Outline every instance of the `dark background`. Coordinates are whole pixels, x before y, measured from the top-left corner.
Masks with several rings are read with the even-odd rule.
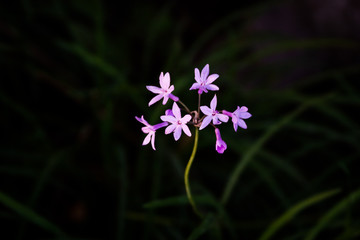
[[[360,236],[359,199],[359,175],[360,133],[358,113],[360,102],[360,2],[355,0],[253,1],[224,2],[144,1],[36,1],[1,1],[0,9],[0,201],[1,239],[259,239],[348,239],[355,239]],[[157,85],[160,72],[170,72],[176,95],[193,110],[197,108],[197,91],[188,91],[194,80],[194,67],[201,69],[206,63],[210,63],[210,72],[219,74],[218,108],[233,111],[239,106],[247,106],[253,117],[247,120],[248,129],[234,132],[231,123],[221,125],[220,130],[228,148],[223,155],[216,154],[214,130],[205,129],[200,132],[199,147],[190,175],[190,182],[199,207],[206,217],[202,220],[195,215],[186,199],[183,178],[184,170],[192,150],[193,139],[183,135],[177,143],[162,131],[156,133],[156,151],[141,145],[145,135],[134,117],[143,115],[152,125],[160,122],[159,116],[173,103],[146,105],[154,95],[145,89],[145,85]],[[202,105],[209,105],[213,92],[202,97]],[[289,218],[279,218],[285,212]],[[271,225],[277,218],[279,225]]]

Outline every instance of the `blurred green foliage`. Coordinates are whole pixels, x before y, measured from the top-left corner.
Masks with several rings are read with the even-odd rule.
[[[359,7],[352,1],[328,0],[329,5],[318,1],[241,1],[227,5],[205,6],[200,3],[186,4],[180,1],[140,2],[80,1],[37,1],[21,0],[0,3],[0,139],[0,199],[1,239],[290,239],[357,239],[360,235],[358,162],[360,153],[360,131],[357,110],[360,105],[360,36]],[[229,146],[223,156],[216,153],[214,132],[207,129],[200,131],[198,152],[190,173],[190,180],[195,200],[205,216],[202,220],[193,213],[186,197],[183,180],[184,170],[192,149],[193,139],[184,136],[176,143],[170,135],[157,133],[155,152],[148,146],[141,146],[144,136],[134,118],[143,114],[152,124],[159,122],[159,117],[170,104],[146,106],[153,95],[145,89],[145,85],[157,85],[160,72],[170,72],[175,94],[193,110],[197,107],[196,91],[188,91],[194,80],[194,67],[202,68],[206,63],[210,63],[210,72],[219,74],[218,108],[234,111],[237,106],[246,105],[253,116],[247,121],[248,129],[234,132],[230,123],[221,126],[222,136]],[[207,106],[213,94],[203,96],[202,103]]]

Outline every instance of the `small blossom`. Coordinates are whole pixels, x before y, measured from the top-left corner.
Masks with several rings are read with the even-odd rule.
[[[168,72],[164,75],[162,71],[159,77],[159,81],[161,88],[154,86],[146,86],[147,89],[152,92],[159,95],[152,98],[149,103],[148,105],[150,106],[161,99],[162,97],[163,99],[163,100],[162,104],[165,105],[170,97],[175,102],[179,100],[179,98],[170,93],[174,90],[174,85],[171,85],[170,87],[170,75]]]
[[[215,128],[216,141],[215,148],[216,146],[216,151],[221,154],[225,153],[224,152],[227,148],[227,144],[223,141],[221,137],[220,130],[217,128]]]
[[[218,74],[213,74],[209,76],[209,64],[206,64],[204,68],[202,69],[201,74],[198,68],[195,68],[194,73],[195,71],[195,77],[196,83],[195,83],[191,86],[190,90],[193,90],[198,89],[198,94],[202,94],[202,92],[208,93],[208,90],[215,91],[219,90],[219,89],[216,85],[212,84],[219,76]]]
[[[174,101],[173,105],[172,110],[171,112],[167,111],[166,115],[160,116],[161,120],[171,123],[165,130],[165,134],[169,134],[173,131],[174,139],[177,141],[180,137],[182,133],[183,130],[185,132],[184,133],[190,137],[191,133],[187,125],[186,125],[191,119],[191,115],[188,114],[183,117],[181,117],[181,113],[180,109],[176,103]]]
[[[247,119],[251,117],[252,115],[248,112],[248,108],[244,106],[243,105],[240,109],[239,105],[236,110],[232,113],[225,110],[221,111],[225,114],[230,117],[232,117],[233,126],[235,131],[237,132],[238,126],[244,129],[247,129],[247,126],[244,120],[242,119]]]
[[[141,118],[135,116],[136,120],[145,125],[146,126],[142,127],[142,131],[147,134],[148,134],[145,138],[142,144],[142,145],[146,145],[151,141],[152,148],[155,150],[155,134],[157,129],[167,126],[168,124],[167,122],[163,122],[155,125],[151,125],[145,120],[143,116],[141,116]]]
[[[202,112],[206,115],[207,115],[203,120],[199,129],[200,130],[202,130],[204,128],[212,121],[214,125],[218,125],[222,123],[220,122],[227,122],[229,118],[227,115],[219,113],[216,109],[217,103],[217,98],[215,94],[210,104],[210,108],[206,106],[201,106],[200,108]]]

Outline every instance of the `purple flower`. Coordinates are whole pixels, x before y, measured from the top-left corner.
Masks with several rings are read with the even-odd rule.
[[[183,130],[185,132],[184,133],[190,137],[191,133],[187,125],[186,125],[191,119],[191,115],[188,114],[183,117],[181,117],[181,113],[180,109],[176,103],[174,101],[172,109],[172,112],[167,111],[166,115],[160,116],[161,120],[171,123],[165,130],[165,134],[169,134],[169,133],[173,132],[174,138],[177,141],[180,137],[182,133]]]
[[[232,117],[233,126],[235,131],[237,132],[238,126],[244,129],[247,129],[247,126],[244,120],[242,119],[247,119],[251,117],[252,115],[248,112],[248,108],[244,106],[243,105],[240,109],[239,105],[236,110],[232,113],[225,110],[221,111],[225,114],[230,117]]]
[[[156,150],[155,147],[155,134],[157,129],[167,126],[168,124],[167,122],[163,122],[155,125],[154,126],[149,124],[144,118],[142,115],[141,118],[135,116],[136,120],[145,125],[146,126],[142,127],[142,131],[147,134],[148,134],[145,138],[142,144],[143,145],[147,145],[150,141],[151,139],[151,144],[153,149]]]
[[[217,74],[213,74],[209,76],[209,64],[206,64],[204,68],[202,69],[201,74],[198,68],[195,68],[195,77],[196,83],[195,83],[191,86],[190,90],[193,90],[198,89],[198,94],[202,94],[202,92],[203,92],[207,93],[208,91],[206,90],[216,91],[220,89],[216,86],[217,85],[211,84],[220,76]]]
[[[215,148],[216,146],[216,151],[221,154],[225,153],[224,152],[227,148],[227,144],[223,141],[221,137],[220,130],[217,128],[215,128],[216,142]]]
[[[159,77],[159,80],[161,88],[154,86],[146,86],[147,89],[152,92],[159,95],[152,98],[149,103],[148,105],[150,106],[161,99],[162,97],[163,99],[163,103],[161,104],[165,105],[170,97],[175,102],[179,100],[179,98],[170,93],[174,90],[174,86],[172,84],[170,87],[170,75],[168,72],[164,75],[162,71]]]
[[[219,113],[216,109],[217,103],[217,99],[216,94],[215,94],[210,104],[210,108],[206,106],[201,106],[200,108],[202,112],[206,115],[207,115],[203,120],[199,130],[201,130],[204,128],[212,121],[214,125],[222,124],[220,123],[223,122],[227,122],[229,118],[227,115]]]

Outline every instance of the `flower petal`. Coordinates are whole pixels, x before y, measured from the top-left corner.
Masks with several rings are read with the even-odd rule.
[[[176,126],[175,124],[171,124],[173,125],[169,125],[165,130],[165,134],[169,134],[175,130]]]
[[[162,89],[158,87],[154,86],[146,86],[147,89],[152,92],[156,94],[162,93]]]
[[[152,133],[150,132],[145,138],[142,144],[142,145],[146,145],[150,142]]]
[[[160,94],[158,95],[157,95],[151,99],[148,105],[149,106],[150,106],[160,100],[163,96],[164,95]]]
[[[186,115],[185,116],[181,118],[181,122],[184,124],[188,123],[191,119],[192,118],[191,115],[188,114]]]
[[[236,117],[233,117],[232,119],[233,125],[235,132],[237,132],[238,126],[238,121]]]
[[[162,104],[165,105],[167,102],[169,98],[167,94],[163,95],[163,100]]]
[[[210,107],[214,112],[216,109],[217,104],[217,100],[216,93],[211,101],[210,106]]]
[[[155,133],[154,133],[151,138],[151,143],[153,150],[156,150],[155,145]]]
[[[220,121],[224,122],[228,122],[229,118],[227,115],[223,114],[217,114],[218,117]]]
[[[183,124],[182,127],[182,129],[187,136],[191,137],[191,133],[187,125],[185,124]]]
[[[172,111],[176,119],[181,119],[181,113],[180,109],[176,103],[174,102],[173,104]]]
[[[238,114],[239,118],[243,119],[247,119],[251,117],[252,115],[250,113],[246,112],[241,112]]]
[[[248,108],[246,106],[242,106],[240,109],[238,106],[239,111],[242,112],[247,112],[248,110]]]
[[[174,116],[170,115],[164,115],[159,118],[163,121],[164,121],[172,123],[176,122],[177,120]]]
[[[198,68],[195,68],[194,73],[195,77],[195,81],[200,84],[201,82],[201,78],[200,73]]]
[[[218,74],[212,74],[207,78],[206,83],[206,84],[210,84],[216,80],[219,76]]]
[[[174,135],[173,133],[175,141],[177,141],[180,137],[182,133],[182,127],[179,125],[177,125],[174,131]]]
[[[208,124],[209,126],[210,121],[211,123],[212,117],[213,116],[208,116],[204,118],[201,125],[199,129],[200,130],[204,129]]]
[[[238,125],[239,126],[244,129],[247,129],[247,126],[244,120],[240,119],[237,120],[238,122],[237,121]]]
[[[205,82],[209,74],[209,64],[206,64],[202,70],[201,73],[201,78],[202,82]]]
[[[160,76],[160,85],[162,89],[166,89],[167,90],[169,88],[170,84],[170,74],[168,72],[161,78]]]
[[[211,91],[218,91],[219,89],[219,87],[213,84],[208,84],[210,85],[206,85],[205,88]]]
[[[211,116],[213,112],[214,111],[207,106],[201,106],[200,109],[204,114],[209,116],[210,115]]]
[[[196,82],[197,83],[193,83],[193,84],[189,90],[192,90],[199,89],[201,85],[200,84]]]

